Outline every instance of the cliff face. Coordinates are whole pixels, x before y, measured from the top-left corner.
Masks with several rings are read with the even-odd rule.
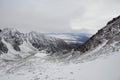
[[[109,44],[114,41],[120,41],[119,36],[120,38],[120,16],[119,16],[115,18],[112,19],[114,20],[109,21],[105,27],[101,29],[94,35],[84,44],[79,47],[78,50],[79,50],[83,53],[90,50],[95,48],[101,44],[105,41],[107,41],[106,45]]]
[[[0,54],[5,53],[7,53],[8,52],[8,48],[7,47],[2,41],[2,30],[0,28]]]

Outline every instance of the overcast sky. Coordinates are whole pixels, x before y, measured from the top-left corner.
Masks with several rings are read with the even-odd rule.
[[[0,28],[10,27],[17,28],[17,29],[22,31],[23,32],[35,31],[40,32],[85,32],[94,34],[99,29],[105,26],[108,21],[117,16],[120,15],[120,0],[0,0]]]

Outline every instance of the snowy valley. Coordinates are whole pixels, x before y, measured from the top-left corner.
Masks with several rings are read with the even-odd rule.
[[[26,33],[26,34],[22,33],[15,29],[6,28],[1,30],[0,31],[0,80],[120,80],[120,51],[120,16],[119,16],[108,22],[108,24],[89,39],[83,42],[80,41],[83,39],[75,38],[76,36],[72,38],[67,36],[67,40],[65,34],[49,34],[47,35],[35,32]],[[69,44],[70,38],[72,42],[73,41],[80,43],[80,46],[74,46]],[[84,37],[87,39],[85,35]]]

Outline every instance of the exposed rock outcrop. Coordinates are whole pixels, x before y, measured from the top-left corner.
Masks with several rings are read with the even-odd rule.
[[[78,48],[78,50],[79,50],[83,53],[92,49],[93,49],[101,44],[105,41],[107,41],[106,45],[107,44],[108,44],[113,41],[119,40],[120,42],[120,39],[115,39],[120,37],[120,16],[119,16],[115,18],[112,19],[114,20],[109,21],[105,27],[101,29],[94,35],[85,43]]]

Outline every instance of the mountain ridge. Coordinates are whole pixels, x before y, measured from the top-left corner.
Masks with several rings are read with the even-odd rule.
[[[55,37],[50,37],[40,33],[34,32],[32,32],[24,34],[13,28],[4,28],[4,29],[0,31],[0,54],[7,53],[8,51],[9,50],[4,42],[4,41],[10,44],[14,49],[14,50],[18,51],[22,51],[21,50],[20,46],[23,45],[24,42],[31,44],[31,46],[35,48],[39,51],[44,50],[48,53],[53,53],[61,51],[61,52],[65,50],[69,51],[71,48],[72,47],[68,46],[68,44],[61,39],[53,38]]]
[[[112,40],[113,41],[112,39],[115,37],[120,37],[120,16],[119,16],[115,18],[114,18],[110,21],[108,22],[106,26],[99,30],[97,30],[99,31],[95,34],[87,41],[76,50],[78,50],[83,53],[84,53],[90,50],[95,48],[104,42],[107,41],[106,45],[108,45],[108,43]],[[115,39],[114,39],[115,42],[117,40]]]

